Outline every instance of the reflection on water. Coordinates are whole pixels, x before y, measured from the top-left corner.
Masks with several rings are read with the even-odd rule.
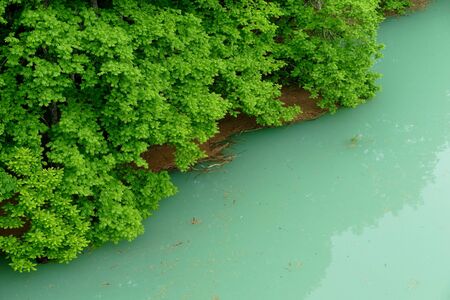
[[[331,241],[332,259],[318,287],[306,299],[310,300],[325,299],[335,299],[331,295],[339,295],[339,299],[450,299],[449,280],[450,261],[447,256],[450,251],[450,223],[448,219],[450,211],[449,193],[450,171],[450,146],[446,144],[444,149],[437,154],[437,163],[434,168],[432,176],[420,190],[416,197],[419,201],[415,204],[410,202],[397,212],[387,212],[372,226],[367,226],[357,233],[350,230],[345,230],[332,236]]]
[[[133,242],[106,247],[90,252],[68,265],[48,265],[31,274],[16,274],[3,266],[0,272],[1,296],[9,299],[339,299],[449,299],[450,260],[446,259],[450,252],[450,200],[450,95],[450,19],[448,15],[450,4],[445,0],[437,0],[428,10],[409,17],[389,20],[382,27],[379,38],[386,44],[385,57],[375,67],[385,75],[382,80],[383,90],[375,100],[354,110],[342,110],[338,114],[307,123],[245,134],[236,138],[239,142],[232,151],[239,154],[235,161],[216,172],[204,174],[175,174],[175,180],[181,191],[177,196],[165,201],[158,212],[146,222],[146,234]]]

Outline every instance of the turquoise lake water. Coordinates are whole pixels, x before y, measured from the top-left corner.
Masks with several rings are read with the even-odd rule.
[[[383,23],[378,37],[385,45],[384,55],[375,68],[384,75],[380,82],[384,89],[375,99],[355,109],[346,109],[317,120],[281,128],[261,130],[238,136],[231,151],[237,155],[235,160],[214,172],[204,173],[174,174],[175,181],[180,190],[177,196],[164,200],[156,214],[145,222],[146,233],[135,241],[106,246],[86,254],[67,265],[42,265],[37,272],[26,274],[13,273],[2,261],[0,265],[0,300],[43,299],[174,299],[217,300],[264,299],[351,300],[450,299],[450,1],[437,0],[426,10],[406,17],[390,19]]]

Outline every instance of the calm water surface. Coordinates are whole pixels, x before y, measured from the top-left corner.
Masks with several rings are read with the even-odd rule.
[[[175,174],[175,181],[181,190],[177,196],[164,201],[153,217],[146,221],[146,233],[134,242],[107,246],[84,255],[69,265],[44,265],[36,272],[28,274],[14,273],[0,262],[0,299],[172,299],[217,300],[264,299],[349,300],[450,299],[450,1],[438,0],[428,10],[407,17],[387,20],[380,29],[380,41],[386,44],[385,56],[375,68],[385,75],[380,81],[384,89],[375,100],[353,110],[343,110],[336,114],[314,121],[282,128],[259,131],[239,136],[232,151],[238,154],[236,160],[214,173]]]

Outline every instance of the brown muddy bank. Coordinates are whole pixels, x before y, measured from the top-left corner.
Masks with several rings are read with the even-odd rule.
[[[202,161],[219,161],[223,159],[222,150],[230,145],[228,141],[232,135],[244,132],[262,128],[262,126],[258,125],[255,117],[248,116],[243,113],[235,117],[228,116],[219,122],[219,132],[208,141],[200,145],[206,156]],[[326,110],[318,107],[315,100],[311,98],[309,93],[303,89],[298,87],[287,87],[282,89],[282,95],[279,99],[287,106],[299,105],[302,111],[291,123],[316,119],[326,113]],[[142,155],[149,165],[151,170],[155,172],[163,170],[176,169],[175,160],[175,148],[169,145],[162,145],[152,147]]]

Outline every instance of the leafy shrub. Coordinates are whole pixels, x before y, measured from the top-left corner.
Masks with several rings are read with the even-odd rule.
[[[374,94],[376,74],[369,70],[381,50],[375,39],[377,26],[381,19],[376,11],[378,2],[374,0],[291,1],[167,0],[146,1],[130,0],[33,0],[0,0],[0,229],[27,228],[24,234],[0,234],[0,250],[16,271],[34,270],[41,259],[67,263],[88,246],[133,239],[143,232],[142,221],[158,207],[158,201],[176,192],[167,172],[152,173],[140,155],[152,145],[170,144],[176,147],[176,163],[184,171],[203,155],[197,145],[217,133],[219,120],[228,114],[235,115],[242,113],[254,116],[261,125],[280,125],[298,115],[299,107],[286,107],[278,100],[281,84],[296,82],[321,98],[321,105],[333,109],[337,106],[355,106]]]
[[[376,9],[378,4],[376,0],[355,1],[351,0],[308,1],[311,5],[306,5],[301,1],[277,0],[283,10],[283,16],[279,20],[279,34],[281,42],[275,55],[287,63],[284,69],[279,72],[279,77],[287,81],[295,81],[306,89],[311,92],[314,97],[321,96],[320,105],[333,110],[338,106],[354,107],[374,95],[377,89],[374,83],[378,75],[371,71],[374,59],[379,57],[381,48],[376,39],[377,28],[381,18]]]
[[[410,7],[411,7],[411,0],[381,0],[379,6],[382,12],[390,12],[394,13],[401,14],[405,13],[406,9]]]

